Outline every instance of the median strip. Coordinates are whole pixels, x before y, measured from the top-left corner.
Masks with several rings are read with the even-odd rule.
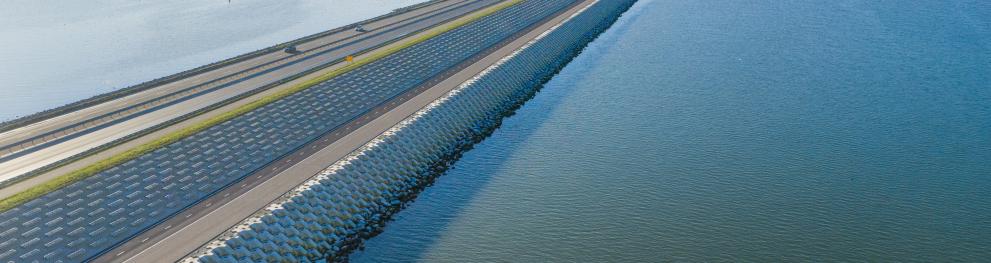
[[[139,157],[145,154],[161,148],[216,125],[220,124],[254,110],[358,68],[447,32],[524,1],[525,0],[511,0],[476,12],[470,15],[429,30],[425,33],[413,39],[408,40],[396,46],[372,54],[366,57],[358,59],[345,66],[320,75],[306,81],[274,93],[208,119],[165,135],[152,141],[99,161],[77,170],[65,174],[0,200],[0,212],[8,210],[41,196],[94,175],[98,173]]]

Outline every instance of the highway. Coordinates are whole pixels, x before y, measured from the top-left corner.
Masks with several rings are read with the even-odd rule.
[[[213,127],[0,214],[0,260],[49,260],[56,258],[79,260],[153,262],[179,259],[382,132],[513,51],[593,0],[528,1],[419,44]],[[444,7],[392,29],[374,30],[359,38],[322,53],[314,52],[305,59],[272,68],[225,86],[222,91],[201,94],[115,122],[108,126],[29,153],[12,160],[26,164],[8,170],[10,174],[30,169],[30,162],[68,158],[73,152],[96,148],[124,135],[137,133],[211,105],[218,104],[276,82],[272,88],[230,104],[240,103],[266,92],[284,88],[334,67],[321,67],[346,55],[389,48],[393,41],[502,1],[480,0],[476,1],[454,1],[445,12]],[[192,119],[222,111],[227,105]],[[154,139],[149,135],[129,142]],[[110,149],[94,156],[114,154]],[[285,78],[303,76],[287,83]]]
[[[169,220],[135,238],[130,242],[107,253],[96,261],[100,262],[145,262],[156,261],[169,262],[179,260],[212,239],[312,177],[336,161],[341,159],[422,108],[461,85],[505,57],[583,8],[593,4],[596,0],[585,0],[575,4],[510,37],[441,74],[377,107],[337,129],[328,132],[319,138],[246,178],[235,187],[228,188],[186,210]]]
[[[0,157],[4,157],[35,146],[67,136],[83,132],[89,128],[138,114],[144,110],[193,96],[205,91],[247,78],[251,75],[287,63],[291,63],[305,58],[307,53],[320,52],[328,49],[351,44],[342,42],[397,27],[413,19],[447,10],[457,5],[464,4],[465,0],[443,1],[409,11],[369,22],[363,26],[370,32],[359,32],[355,30],[342,30],[300,43],[296,44],[299,53],[294,54],[278,51],[261,54],[221,67],[167,83],[120,98],[74,111],[0,133]]]
[[[82,130],[53,140],[38,149],[32,149],[22,154],[16,153],[0,164],[0,182],[7,181],[59,162],[118,141],[130,135],[149,131],[157,126],[194,113],[202,109],[254,92],[292,76],[297,76],[339,61],[345,56],[363,52],[485,6],[497,1],[491,0],[475,1],[453,0],[438,3],[415,10],[409,14],[398,15],[366,26],[369,32],[346,31],[298,45],[301,54],[289,54],[282,52],[271,53],[205,74],[110,102],[4,133],[0,138],[18,138],[56,127],[70,126],[85,117],[124,106],[146,102],[150,98],[173,97],[175,89],[199,83],[225,83],[216,87],[206,85],[198,88],[207,90],[172,100],[159,106],[148,107],[152,109],[134,113],[91,129]],[[33,184],[14,184],[0,191],[0,197],[7,196]],[[216,76],[224,76],[217,82]]]

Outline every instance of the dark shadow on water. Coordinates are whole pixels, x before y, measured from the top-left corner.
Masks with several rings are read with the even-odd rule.
[[[488,185],[494,175],[506,165],[510,157],[514,155],[553,112],[556,107],[572,90],[565,87],[555,91],[557,96],[534,96],[511,116],[504,118],[502,124],[487,138],[470,149],[447,171],[437,178],[435,182],[426,188],[407,207],[396,214],[391,222],[387,223],[382,234],[366,241],[365,248],[350,255],[350,261],[357,262],[405,261],[422,258],[426,251],[436,243],[441,235],[449,226],[452,220],[457,218],[473,201],[478,193]],[[527,127],[513,130],[509,139],[502,128],[508,126]],[[394,231],[415,231],[415,241],[403,236],[407,234]],[[471,169],[471,174],[464,174],[460,169]],[[480,160],[486,162],[486,165],[474,165]],[[492,152],[500,153],[481,157]]]
[[[362,249],[351,254],[348,259],[353,262],[404,262],[422,259],[430,248],[436,245],[442,235],[450,226],[453,220],[460,217],[481,191],[486,188],[495,175],[508,166],[508,162],[545,123],[571,93],[575,91],[574,83],[580,83],[589,76],[590,66],[596,64],[601,60],[608,45],[629,28],[629,23],[617,23],[615,27],[602,35],[602,39],[595,40],[578,55],[560,71],[569,70],[567,75],[556,74],[531,98],[511,115],[503,119],[503,123],[488,137],[468,151],[460,158],[431,185],[426,188],[405,208],[393,216],[393,220],[387,223],[381,234],[366,241]],[[461,169],[469,169],[463,173]]]

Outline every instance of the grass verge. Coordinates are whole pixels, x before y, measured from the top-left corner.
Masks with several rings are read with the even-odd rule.
[[[525,0],[513,0],[498,5],[489,7],[436,28],[431,29],[421,36],[405,41],[401,44],[356,60],[350,64],[332,71],[320,75],[301,83],[251,102],[229,111],[177,131],[172,132],[154,140],[84,167],[57,177],[0,200],[0,212],[6,211],[41,196],[94,175],[100,172],[134,159],[140,156],[166,146],[211,127],[222,123],[328,80],[427,40],[454,29],[465,25],[521,2]]]

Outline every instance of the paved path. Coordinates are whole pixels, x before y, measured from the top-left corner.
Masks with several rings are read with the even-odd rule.
[[[272,67],[274,63],[283,63],[306,59],[300,54],[292,54],[280,51],[260,55],[235,63],[161,85],[150,89],[78,110],[8,131],[0,133],[0,158],[25,148],[30,148],[34,145],[85,130],[87,128],[138,113],[142,109],[190,96],[207,88],[237,81],[246,78],[252,72],[258,72]],[[341,45],[343,41],[353,40],[363,35],[373,34],[406,23],[411,19],[437,12],[462,3],[467,0],[452,0],[440,2],[417,9],[370,22],[364,27],[371,31],[364,33],[353,30],[345,30],[317,38],[297,45],[297,49],[303,52]],[[133,106],[143,106],[128,114],[114,113]],[[26,140],[29,142],[19,147],[10,147]]]
[[[391,101],[384,103],[346,126],[328,133],[321,138],[303,147],[298,151],[273,163],[242,181],[187,209],[156,227],[136,237],[129,242],[107,253],[96,261],[119,262],[172,262],[180,259],[297,186],[417,111],[476,75],[501,59],[596,0],[585,0],[523,32],[510,41],[505,41],[489,52],[476,57],[471,63],[466,63]]]
[[[307,53],[293,55],[294,59],[232,81],[213,91],[182,99],[159,109],[129,117],[93,131],[88,131],[81,136],[68,136],[56,144],[41,148],[0,163],[0,182],[12,179],[46,166],[116,141],[129,135],[145,131],[160,124],[168,122],[202,109],[283,80],[287,77],[303,74],[339,60],[345,56],[374,48],[492,3],[497,1],[493,0],[470,1],[453,0],[439,3],[413,11],[409,14],[398,15],[368,26],[369,32],[346,31],[299,45],[298,49]],[[91,110],[98,111],[117,107],[169,92],[165,87],[151,90],[99,105]],[[292,55],[276,52],[237,64],[239,68],[222,69],[207,75],[213,76],[234,72],[240,68],[249,67]],[[48,173],[28,182],[15,184],[0,190],[0,198],[13,194],[54,177],[59,173]],[[22,129],[53,127],[72,122],[70,114],[32,125]],[[186,84],[208,81],[209,76],[204,75],[180,81]],[[0,138],[31,133],[25,130],[17,129],[3,134]],[[91,109],[85,109],[73,114],[83,114]],[[387,24],[396,20],[400,23]],[[177,88],[177,84],[169,88]],[[144,138],[148,141],[154,138]]]

